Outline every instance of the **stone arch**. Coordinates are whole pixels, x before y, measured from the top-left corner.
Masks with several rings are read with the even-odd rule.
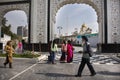
[[[55,17],[58,10],[65,5],[70,4],[76,4],[74,3],[80,4],[80,3],[89,5],[90,6],[95,10],[97,16],[97,20],[99,28],[99,41],[97,42],[102,43],[104,43],[104,36],[103,38],[104,31],[104,27],[103,29],[104,25],[103,26],[104,22],[104,14],[103,16],[104,12],[103,10],[104,6],[104,1],[98,0],[58,0],[60,1],[55,1],[52,3],[51,10],[51,21],[50,26],[51,26],[51,30],[53,30],[53,27],[52,26],[55,26],[56,20],[56,18]],[[52,40],[53,38],[54,40],[53,36],[53,31],[50,31],[51,36],[50,34]]]
[[[16,4],[8,5],[4,5],[0,6],[0,11],[1,9],[0,14],[0,27],[2,25],[1,22],[5,14],[10,11],[16,10],[20,10],[25,12],[27,16],[28,19],[26,20],[29,21],[29,4],[27,3],[23,3],[25,4]]]
[[[74,3],[81,4],[86,4],[90,6],[95,10],[96,14],[98,17],[97,21],[98,20],[99,23],[99,17],[100,15],[99,10],[95,4],[89,0],[67,0],[65,1],[64,1],[57,5],[57,7],[56,7],[54,12],[54,16],[56,16],[56,14],[60,8],[67,4],[76,4]]]

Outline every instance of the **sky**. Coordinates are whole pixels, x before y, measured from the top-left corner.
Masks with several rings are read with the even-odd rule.
[[[6,13],[4,17],[6,17],[7,21],[8,20],[6,25],[7,25],[11,24],[12,28],[11,26],[11,30],[13,33],[17,33],[17,27],[20,26],[27,26],[28,25],[27,20],[27,16],[25,12],[20,10],[13,10],[15,11],[11,11],[7,13]]]
[[[59,9],[56,15],[56,22],[55,27],[54,31],[55,29],[55,34],[59,35],[59,29],[58,31],[57,27],[60,26],[62,27],[61,32],[61,34],[65,35],[67,33],[69,35],[75,31],[75,28],[79,29],[78,30],[79,33],[82,24],[85,23],[88,27],[92,28],[93,32],[93,33],[98,32],[98,28],[97,17],[96,12],[91,6],[84,4],[68,4],[64,6]],[[24,11],[16,10],[12,11],[11,11],[5,14],[5,16],[8,21],[7,20],[7,25],[10,24],[12,25],[12,29],[11,27],[12,32],[17,33],[17,27],[19,26],[23,26],[28,25],[27,21],[27,17]]]
[[[67,33],[69,35],[75,31],[75,28],[79,29],[78,30],[79,33],[82,24],[85,23],[88,27],[92,28],[92,31],[93,33],[98,32],[98,28],[97,17],[96,12],[91,6],[84,4],[70,4],[66,5],[59,9],[56,16],[56,23],[55,27],[56,25],[55,29],[56,27],[55,32],[58,36],[59,34],[58,35],[59,31],[57,28],[59,26],[61,26],[62,27],[61,32],[61,34],[65,35]]]

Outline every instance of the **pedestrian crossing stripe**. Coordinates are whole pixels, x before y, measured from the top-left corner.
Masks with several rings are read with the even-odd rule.
[[[109,57],[104,55],[95,55],[89,59],[92,59],[89,61],[93,64],[97,65],[104,64],[109,65],[120,64],[120,63]],[[74,54],[73,63],[79,64],[81,61],[82,56],[79,54]],[[56,60],[59,60],[61,55],[59,54],[57,55],[56,56]]]

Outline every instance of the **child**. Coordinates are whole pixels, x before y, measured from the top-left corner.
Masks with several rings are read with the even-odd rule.
[[[4,65],[5,69],[6,67],[6,66],[9,62],[9,68],[12,68],[12,60],[13,62],[12,58],[14,51],[14,50],[12,46],[12,41],[8,41],[5,47],[6,55],[6,59]]]

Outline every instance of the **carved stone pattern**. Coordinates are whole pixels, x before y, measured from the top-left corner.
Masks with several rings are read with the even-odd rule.
[[[112,30],[111,28],[112,32],[112,42],[113,42],[117,41],[115,42],[120,43],[120,0],[111,0],[111,5],[110,3],[111,7],[111,14],[110,12],[111,16],[111,20]],[[116,33],[116,34],[115,35],[115,33]]]
[[[47,24],[46,24],[47,18],[46,14],[47,14],[47,5],[45,0],[37,0],[37,16],[38,18],[37,18],[37,27],[39,28],[37,29],[37,34],[38,36],[36,36],[37,37],[38,41],[41,41],[42,42],[42,41],[44,42],[45,39],[47,39],[47,36],[45,35],[47,31],[46,31],[47,29],[46,29]],[[39,36],[39,37],[38,37]]]
[[[104,12],[103,9],[104,11],[104,0],[55,0],[51,1],[51,19],[52,17],[51,21],[51,25],[53,21],[55,23],[56,22],[56,18],[55,17],[57,13],[58,10],[62,7],[67,4],[71,4],[78,3],[79,4],[80,3],[84,3],[89,5],[93,7],[95,10],[98,16],[98,19],[99,27],[101,27],[100,31],[99,31],[101,34],[101,39],[103,36],[102,37],[103,33],[103,24],[104,20],[103,22],[104,18],[104,14],[103,16]],[[102,40],[101,42],[103,42]]]
[[[104,24],[103,26],[104,22],[104,0],[90,0],[94,2],[93,3],[97,6],[98,10],[98,15],[99,13],[98,18],[99,30],[99,34],[101,41],[100,39],[100,43],[104,43]]]
[[[4,5],[0,6],[0,11],[1,9],[0,14],[0,24],[1,26],[1,21],[6,13],[13,10],[21,10],[25,12],[27,16],[28,19],[29,17],[29,4],[27,3],[23,3],[25,4],[16,4],[8,5]]]

